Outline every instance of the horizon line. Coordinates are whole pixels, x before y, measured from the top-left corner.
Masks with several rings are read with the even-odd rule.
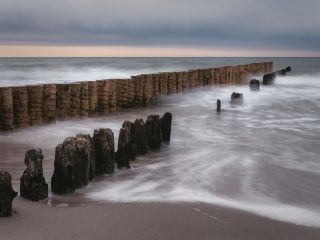
[[[5,58],[13,57],[18,58],[30,58],[34,57],[55,58],[69,57],[70,58],[83,57],[102,58],[111,57],[115,58],[117,57],[138,58],[149,57],[159,58],[164,57],[183,58],[192,58],[190,57],[199,58],[218,58],[237,57],[241,58],[258,57],[264,58],[287,57],[320,57],[320,52],[316,52],[296,50],[297,51],[270,49],[249,49],[233,47],[208,47],[206,48],[194,46],[185,47],[165,46],[148,47],[138,46],[41,46],[19,45],[0,45],[0,57]]]

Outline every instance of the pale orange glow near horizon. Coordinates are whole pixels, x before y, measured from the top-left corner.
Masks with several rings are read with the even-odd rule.
[[[179,48],[175,47],[144,47],[122,46],[45,46],[23,45],[0,45],[0,57],[275,57],[279,56],[286,57],[315,57],[320,56],[320,52],[296,51],[280,51],[276,50],[268,51],[251,50],[223,48],[216,49],[210,48],[201,48],[183,47]]]

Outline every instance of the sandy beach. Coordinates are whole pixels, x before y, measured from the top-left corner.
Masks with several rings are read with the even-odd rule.
[[[53,207],[48,205],[47,201],[36,203],[18,197],[14,202],[14,211],[12,217],[0,219],[0,240],[13,240],[17,239],[32,240],[71,239],[84,240],[93,239],[97,240],[108,239],[180,239],[211,239],[239,239],[247,240],[254,239],[265,239],[316,240],[320,238],[320,229],[301,226],[275,221],[240,211],[211,205],[178,203],[173,204],[153,203],[132,203],[128,204],[110,203],[83,206],[63,207]]]

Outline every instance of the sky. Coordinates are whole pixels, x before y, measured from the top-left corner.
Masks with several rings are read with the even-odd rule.
[[[320,0],[314,0],[180,0],[0,0],[0,57],[25,57],[32,56],[51,57],[66,56],[70,57],[139,56],[193,56],[218,57],[233,56],[320,56]]]

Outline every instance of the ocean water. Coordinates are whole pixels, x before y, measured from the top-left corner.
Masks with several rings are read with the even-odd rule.
[[[44,83],[50,82],[53,83],[59,83],[81,81],[93,81],[99,79],[124,78],[143,73],[149,73],[171,71],[180,71],[201,68],[205,68],[222,66],[243,64],[255,62],[273,61],[275,69],[286,67],[288,65],[292,66],[294,71],[290,74],[311,74],[319,72],[319,58],[0,58],[0,86],[25,85]]]
[[[132,169],[118,171],[113,175],[99,177],[88,186],[72,194],[65,196],[50,195],[48,203],[54,205],[92,204],[103,202],[199,202],[224,206],[246,211],[270,218],[302,225],[320,227],[320,59],[316,58],[153,58],[146,59],[121,58],[111,59],[0,59],[0,85],[12,84],[90,80],[97,78],[124,77],[140,73],[231,65],[270,60],[274,61],[274,69],[291,66],[294,70],[285,77],[278,77],[273,86],[261,86],[260,92],[250,92],[248,85],[230,86],[216,86],[161,98],[158,104],[146,108],[132,109],[122,112],[91,118],[66,121],[9,132],[0,133],[0,168],[7,168],[13,176],[14,189],[18,190],[20,177],[24,169],[24,153],[31,148],[41,148],[45,156],[44,165],[44,174],[49,183],[53,170],[54,148],[67,137],[80,133],[92,133],[94,129],[105,127],[113,129],[116,139],[123,121],[146,117],[150,114],[162,114],[167,111],[173,112],[172,141],[158,152],[152,152],[132,162]],[[242,105],[230,105],[230,96],[233,91],[244,93],[244,101]],[[215,111],[217,98],[221,99],[223,111],[219,114]],[[66,72],[56,71],[64,65],[68,66]],[[68,78],[74,70],[76,74],[75,80]],[[14,77],[25,72],[26,79]],[[4,72],[5,64],[13,66]],[[38,69],[35,73],[31,69]]]

